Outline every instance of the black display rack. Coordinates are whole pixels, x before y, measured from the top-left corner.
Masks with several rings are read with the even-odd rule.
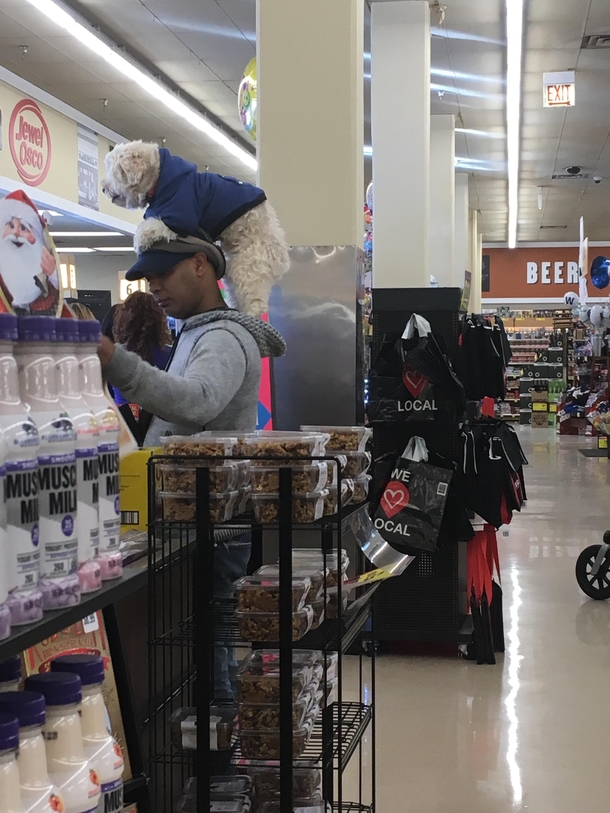
[[[149,528],[149,676],[150,718],[149,762],[154,810],[160,813],[175,809],[187,777],[197,777],[196,813],[208,813],[210,806],[210,776],[242,773],[264,761],[244,758],[238,729],[233,732],[230,749],[211,750],[209,732],[210,709],[218,705],[214,698],[214,646],[237,647],[243,656],[252,648],[273,648],[280,652],[279,698],[280,702],[279,748],[280,790],[278,800],[280,813],[293,813],[293,767],[306,765],[321,771],[323,799],[332,811],[373,811],[375,803],[375,653],[365,653],[364,628],[372,624],[371,605],[376,586],[361,587],[345,610],[335,593],[336,618],[328,618],[300,639],[292,642],[292,552],[294,540],[320,551],[325,563],[331,552],[340,558],[348,527],[346,510],[305,525],[293,521],[292,468],[294,464],[328,459],[338,465],[336,458],[268,458],[267,465],[279,466],[279,509],[276,523],[260,525],[249,515],[219,525],[210,520],[209,458],[199,456],[196,477],[196,519],[192,522],[171,522],[159,518],[160,505],[152,509]],[[235,599],[213,597],[214,542],[219,531],[236,534],[252,529],[250,572],[263,561],[268,544],[279,545],[279,641],[260,643],[244,642],[234,613]],[[292,685],[292,650],[317,650],[325,654],[338,651],[336,699],[319,713],[304,753],[293,754]],[[197,750],[183,750],[169,719],[173,713],[185,707],[197,710]],[[356,651],[357,664],[349,664],[357,673],[355,699],[347,701],[343,692],[344,654]],[[149,460],[149,505],[154,507],[161,465],[177,459],[157,455]],[[345,769],[352,759],[358,758],[358,777],[349,789],[351,801],[344,780]],[[325,576],[324,597],[327,602],[332,592]],[[366,569],[361,553],[356,566],[359,573]],[[324,696],[328,689],[326,673],[323,678]],[[365,731],[370,752],[365,754]]]
[[[457,541],[433,553],[420,552],[415,562],[401,575],[382,584],[375,597],[375,639],[379,641],[408,641],[469,643],[472,637],[472,628],[467,611],[467,566],[466,543]],[[455,366],[458,349],[461,291],[457,288],[400,289],[375,289],[372,296],[374,333],[372,359],[377,358],[385,334],[401,335],[408,320],[415,312],[430,322],[432,331]],[[454,460],[458,460],[460,430],[458,419],[373,425],[374,458],[405,448],[411,438],[416,435],[424,438],[430,451]]]

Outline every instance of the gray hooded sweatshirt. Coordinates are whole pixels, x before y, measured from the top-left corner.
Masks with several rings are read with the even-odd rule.
[[[279,332],[262,320],[230,310],[218,310],[194,316],[185,321],[167,371],[157,369],[119,344],[104,372],[110,382],[118,388],[126,398],[154,415],[145,439],[145,446],[157,446],[161,437],[174,434],[189,435],[204,430],[229,430],[252,431],[256,428],[262,357],[276,357],[285,354],[286,346]]]

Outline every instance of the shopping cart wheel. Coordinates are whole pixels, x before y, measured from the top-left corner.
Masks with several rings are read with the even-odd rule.
[[[607,555],[600,564],[599,570],[594,575],[592,572],[601,547],[600,545],[591,545],[582,551],[577,560],[575,569],[577,581],[582,591],[588,596],[597,600],[603,600],[610,599],[610,562]]]

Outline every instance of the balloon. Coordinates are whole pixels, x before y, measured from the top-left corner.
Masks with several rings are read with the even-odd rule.
[[[603,314],[603,306],[599,305],[594,305],[591,309],[590,315],[591,323],[594,327],[598,327],[602,324]]]
[[[609,271],[610,267],[610,261],[604,256],[600,255],[594,259],[591,265],[591,278],[594,286],[600,289],[606,288],[610,283]]]
[[[256,57],[253,57],[246,67],[240,83],[238,94],[238,110],[241,121],[244,128],[255,142],[257,135],[257,64]]]
[[[573,292],[569,292],[564,295],[564,300],[565,304],[571,307],[578,306],[580,305],[580,300],[579,295]]]
[[[373,211],[373,182],[370,182],[367,188],[366,193],[366,203],[371,212]]]

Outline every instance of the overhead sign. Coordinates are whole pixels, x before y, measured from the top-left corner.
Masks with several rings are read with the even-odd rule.
[[[548,108],[551,107],[571,107],[575,106],[575,71],[564,71],[562,72],[551,72],[543,73],[543,106]]]
[[[20,178],[27,184],[31,186],[39,186],[47,176],[51,164],[52,148],[50,132],[47,123],[39,106],[32,99],[24,99],[15,105],[10,118],[9,127],[9,141],[11,154]]]
[[[504,248],[483,248],[483,260],[489,268],[489,282],[488,289],[483,291],[483,298],[487,299],[511,301],[554,298],[562,299],[567,292],[579,292],[579,246],[551,246],[546,247],[520,248],[511,250]],[[610,246],[594,248],[596,254],[610,256]]]

